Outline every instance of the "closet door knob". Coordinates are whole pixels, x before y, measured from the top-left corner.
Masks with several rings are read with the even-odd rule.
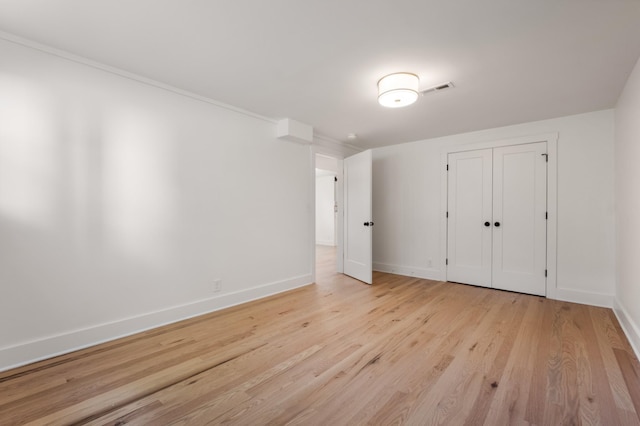
[[[495,222],[494,225],[496,227],[500,227],[500,222]]]
[[[484,223],[484,226],[487,227],[491,226],[490,221],[489,223],[488,221]]]

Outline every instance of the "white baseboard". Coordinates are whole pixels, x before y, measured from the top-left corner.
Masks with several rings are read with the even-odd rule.
[[[262,285],[236,292],[221,294],[215,297],[200,300],[190,303],[115,321],[60,334],[0,349],[0,371],[7,370],[109,341],[215,311],[311,284],[313,280],[310,274]]]
[[[441,280],[442,272],[437,269],[432,269],[397,265],[374,262],[373,265],[373,270],[376,271],[389,273],[432,280]]]
[[[571,289],[557,288],[555,291],[555,297],[552,299],[576,303],[609,308],[613,308],[614,296],[611,294],[597,293],[593,292],[581,291]]]
[[[614,306],[613,310],[634,351],[637,358],[640,359],[640,326],[634,322],[617,298],[614,301]]]

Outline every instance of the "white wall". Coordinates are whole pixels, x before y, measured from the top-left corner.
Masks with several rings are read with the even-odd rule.
[[[332,246],[335,246],[335,214],[334,210],[335,196],[335,185],[334,180],[335,176],[331,175],[316,176],[316,244]]]
[[[142,83],[0,39],[0,365],[0,370],[34,360],[311,282],[313,234],[311,187],[313,164],[310,147],[275,139],[275,123]],[[214,294],[211,283],[221,278],[222,292]]]
[[[338,163],[338,158],[332,157],[326,155],[316,154],[315,157],[315,167],[320,170],[337,174],[339,166]],[[340,158],[344,158],[342,155]]]
[[[614,132],[613,110],[597,112],[517,125],[386,147],[374,150],[373,180],[374,242],[374,269],[434,279],[443,279],[444,271],[441,266],[446,253],[442,253],[439,243],[441,234],[447,230],[441,228],[441,148],[446,145],[460,145],[558,132],[558,218],[557,297],[573,301],[611,306],[614,293],[613,144]]]
[[[616,312],[636,351],[640,355],[640,60],[635,67],[618,102],[615,112],[616,135],[615,140],[615,192],[616,196],[617,266]]]

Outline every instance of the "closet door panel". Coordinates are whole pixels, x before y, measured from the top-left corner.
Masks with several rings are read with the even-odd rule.
[[[493,152],[493,214],[492,287],[531,294],[546,295],[546,186],[547,182],[546,155],[546,142],[497,148]]]
[[[447,281],[491,287],[491,226],[485,226],[485,222],[490,222],[492,215],[492,149],[448,154],[448,161],[448,254]]]

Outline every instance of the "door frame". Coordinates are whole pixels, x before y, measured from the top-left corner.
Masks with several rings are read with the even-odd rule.
[[[548,133],[544,134],[458,145],[446,145],[441,150],[441,201],[440,250],[442,254],[441,263],[441,280],[446,281],[447,277],[447,240],[448,226],[447,222],[448,190],[448,174],[447,169],[448,155],[452,153],[516,145],[528,144],[538,142],[546,142],[548,155],[547,176],[547,207],[548,215],[547,226],[546,259],[547,266],[546,297],[552,299],[557,299],[557,151],[558,133]]]

